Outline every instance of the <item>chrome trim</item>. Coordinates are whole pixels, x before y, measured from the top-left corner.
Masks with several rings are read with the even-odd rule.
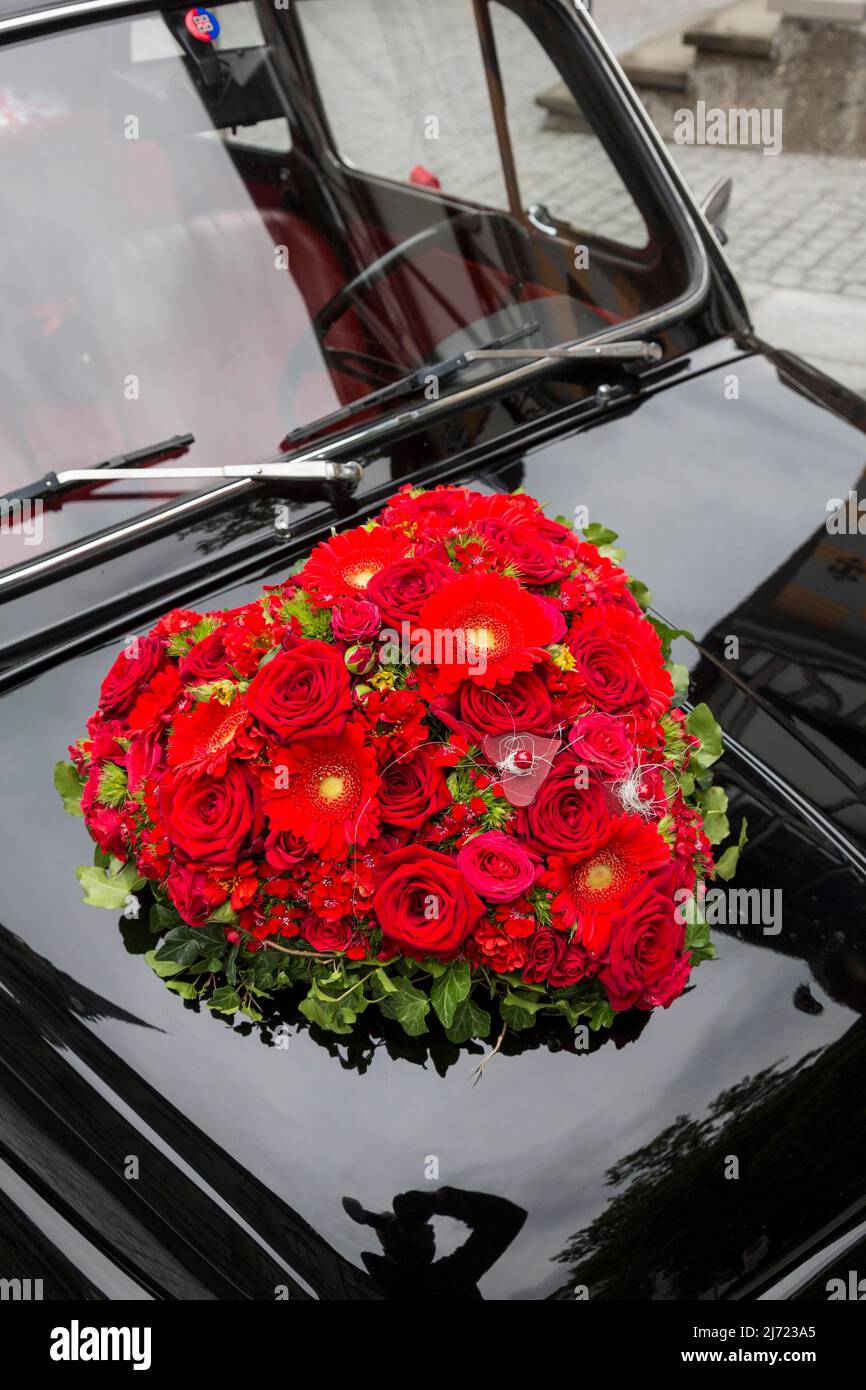
[[[573,22],[585,25],[591,32],[595,42],[602,51],[610,71],[608,75],[618,83],[644,138],[647,148],[667,178],[672,196],[677,200],[698,245],[706,276],[706,289],[709,283],[709,261],[706,244],[699,234],[691,218],[697,218],[709,235],[714,252],[724,263],[726,270],[735,284],[750,325],[752,321],[751,310],[739,276],[718,241],[713,229],[702,212],[699,201],[673,158],[592,15],[580,0],[554,0],[566,11]],[[692,295],[689,307],[696,307],[705,292],[704,288],[701,293]],[[641,325],[645,320],[634,319],[634,324]],[[676,303],[683,305],[688,302],[687,298]]]
[[[130,538],[168,520],[179,519],[216,499],[239,493],[251,485],[252,479],[245,478],[234,481],[226,485],[197,494],[175,505],[145,515],[112,530],[66,548],[55,551],[45,558],[20,565],[0,575],[0,597],[3,588],[37,576],[42,573],[99,552],[125,538]],[[99,475],[104,482],[106,475]]]
[[[30,27],[57,19],[74,18],[102,11],[123,10],[136,4],[140,4],[142,0],[73,0],[73,3],[50,6],[43,9],[11,16],[0,20],[0,34]]]

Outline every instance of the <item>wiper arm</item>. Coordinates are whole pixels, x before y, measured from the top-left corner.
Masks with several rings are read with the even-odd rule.
[[[322,481],[353,486],[360,480],[363,470],[359,462],[316,459],[291,461],[279,459],[253,464],[204,467],[155,467],[142,474],[139,470],[142,464],[158,459],[182,455],[194,440],[192,434],[176,437],[162,444],[111,459],[88,469],[73,469],[49,474],[37,482],[0,497],[0,506],[17,501],[31,501],[47,497],[60,503],[63,493],[90,483],[107,483],[117,479],[220,480],[244,479],[266,481]]]
[[[185,433],[146,447],[107,459],[86,470],[67,470],[60,472],[50,472],[35,482],[9,492],[0,497],[0,504],[18,501],[59,500],[63,492],[71,490],[88,481],[101,482],[109,481],[112,475],[129,476],[130,471],[161,460],[182,456],[196,440],[191,433]]]
[[[622,340],[616,342],[594,345],[590,344],[545,348],[509,349],[498,347],[466,350],[465,356],[468,361],[487,359],[517,359],[526,361],[552,359],[583,361],[659,361],[663,355],[661,344],[639,340]]]
[[[540,324],[533,320],[521,324],[507,333],[486,343],[482,349],[464,351],[438,363],[426,364],[403,377],[307,424],[294,429],[279,444],[280,450],[288,450],[317,434],[366,412],[370,409],[410,395],[426,388],[431,378],[441,382],[449,379],[464,369],[479,354],[502,355],[507,345],[537,332]],[[522,350],[516,350],[515,355],[522,356]]]

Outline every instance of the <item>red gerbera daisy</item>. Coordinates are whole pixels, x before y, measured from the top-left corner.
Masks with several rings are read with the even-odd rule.
[[[361,528],[337,535],[315,547],[301,574],[296,578],[306,590],[315,595],[320,604],[329,605],[340,595],[355,595],[365,590],[372,576],[407,553],[410,543],[406,538],[380,526],[368,530]]]
[[[242,700],[236,699],[227,705],[215,700],[200,703],[188,713],[177,716],[168,746],[168,765],[176,767],[185,767],[192,777],[204,774],[219,775],[224,772],[230,757],[243,758],[253,755],[260,745],[260,740],[246,729],[252,717]]]
[[[548,869],[541,881],[555,892],[552,908],[566,928],[578,925],[577,937],[596,956],[606,948],[610,934],[610,918],[620,907],[623,897],[645,873],[662,867],[669,860],[670,850],[654,823],[647,823],[638,816],[626,815],[611,820],[602,839],[587,857],[550,856]]]
[[[378,832],[379,810],[376,794],[379,784],[374,750],[366,745],[363,728],[350,722],[339,737],[312,739],[272,752],[271,769],[264,779],[265,808],[272,830],[289,831],[304,838],[312,850],[335,859],[346,859],[351,845],[365,845]]]
[[[419,613],[418,628],[413,630],[413,648],[423,663],[437,666],[440,689],[453,690],[466,678],[488,688],[511,680],[516,672],[527,670],[544,657],[544,648],[552,639],[551,619],[543,606],[513,578],[475,571],[460,575],[446,584],[428,599]]]

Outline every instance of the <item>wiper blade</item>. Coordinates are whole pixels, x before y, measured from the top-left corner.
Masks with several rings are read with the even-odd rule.
[[[9,492],[0,497],[0,504],[18,501],[59,500],[64,491],[72,490],[85,482],[106,482],[114,475],[129,476],[130,471],[166,459],[183,456],[195,441],[192,433],[185,433],[146,447],[107,459],[86,470],[69,470],[48,473],[35,482]]]
[[[540,324],[533,320],[521,324],[507,333],[484,344],[483,349],[465,350],[441,362],[423,365],[405,376],[307,424],[294,429],[279,444],[280,450],[288,450],[317,434],[366,412],[370,409],[410,395],[426,388],[431,378],[441,382],[449,379],[469,365],[479,353],[498,355],[510,344],[537,332]],[[522,355],[521,349],[515,355]]]

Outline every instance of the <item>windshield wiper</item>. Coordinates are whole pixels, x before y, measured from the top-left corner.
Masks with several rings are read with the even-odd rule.
[[[120,470],[128,470],[120,476],[128,476],[130,471],[154,462],[182,456],[196,440],[191,433],[186,433],[103,461],[86,470],[69,470],[48,473],[35,482],[11,491],[0,497],[0,504],[18,501],[59,500],[63,492],[74,489],[86,481],[97,482],[106,482]]]
[[[502,336],[491,340],[480,349],[463,351],[438,363],[426,364],[406,375],[344,406],[290,432],[279,444],[280,450],[288,450],[317,434],[366,412],[370,409],[410,395],[417,391],[426,389],[432,378],[441,383],[449,379],[469,365],[474,353],[481,351],[491,353],[501,352],[510,344],[537,332],[540,324],[533,320],[521,324]]]
[[[195,438],[190,434],[176,437],[161,444],[111,459],[87,469],[74,469],[48,474],[37,482],[1,496],[0,505],[48,498],[60,503],[64,492],[77,489],[89,483],[107,483],[117,479],[230,480],[322,481],[355,486],[362,476],[362,467],[357,461],[336,461],[327,459],[291,460],[278,459],[254,464],[201,467],[156,467],[142,474],[138,471],[143,464],[164,458],[183,455]]]
[[[405,396],[425,387],[430,377],[434,376],[440,381],[451,377],[476,361],[488,359],[520,360],[526,362],[556,360],[581,362],[614,361],[657,362],[664,356],[661,344],[639,340],[625,340],[609,343],[533,348],[509,348],[508,343],[538,330],[537,322],[529,322],[479,348],[469,348],[454,357],[437,364],[425,365],[409,375],[342,408],[291,432],[280,444],[281,450],[287,450],[311,436],[364,412],[372,406]],[[428,400],[425,405],[432,405],[434,401]]]

